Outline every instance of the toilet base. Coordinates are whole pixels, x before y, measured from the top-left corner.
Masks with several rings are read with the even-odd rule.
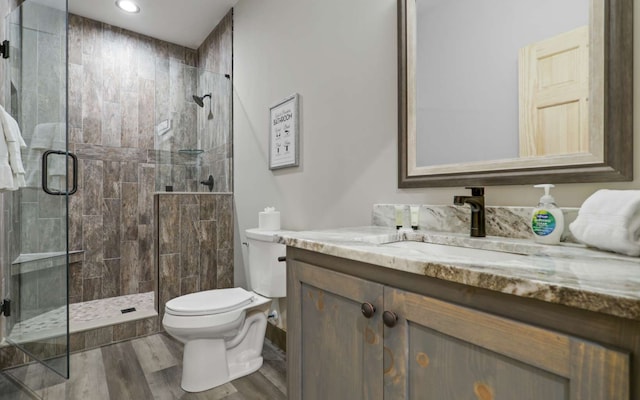
[[[201,340],[194,340],[187,343],[184,349],[182,378],[181,385],[182,389],[188,392],[199,392],[211,389],[252,373],[260,369],[263,363],[263,356],[236,363],[228,363],[227,358],[227,354],[224,340],[203,339]],[[211,360],[217,360],[213,364]]]
[[[248,315],[243,326],[237,336],[230,341],[223,339],[197,339],[186,341],[184,349],[182,378],[181,385],[182,389],[188,392],[199,392],[211,389],[224,384],[230,381],[250,374],[258,370],[264,364],[261,354],[266,326],[266,316],[261,312],[254,312]]]
[[[229,366],[230,374],[230,381],[250,374],[259,370],[263,363],[263,356],[258,357],[258,358],[241,363],[237,364],[233,364]]]
[[[223,384],[229,381],[229,375],[225,344],[223,339],[197,339],[185,343],[183,358],[183,365],[181,387],[188,392],[198,392],[210,389]]]

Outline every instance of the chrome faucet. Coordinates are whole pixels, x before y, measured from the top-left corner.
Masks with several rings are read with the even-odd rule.
[[[471,196],[454,196],[453,204],[460,206],[465,204],[469,204],[471,211],[471,218],[470,237],[486,237],[485,224],[485,212],[484,189],[483,187],[466,187],[466,189],[471,189]]]

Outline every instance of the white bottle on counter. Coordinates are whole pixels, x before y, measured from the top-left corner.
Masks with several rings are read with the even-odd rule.
[[[555,185],[549,184],[540,184],[533,187],[545,189],[545,193],[540,199],[538,206],[533,210],[531,220],[531,228],[534,235],[534,240],[539,243],[548,244],[559,244],[564,229],[564,218],[562,210],[557,206],[553,197],[549,194],[550,190]]]

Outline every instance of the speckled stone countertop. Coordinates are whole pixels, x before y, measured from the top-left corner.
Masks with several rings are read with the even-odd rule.
[[[393,228],[377,226],[291,232],[283,232],[277,241],[289,246],[376,265],[404,272],[422,275],[495,291],[564,305],[636,320],[640,320],[640,259],[590,249],[578,244],[564,244],[553,246],[537,244],[529,240],[497,237],[471,238],[465,234],[424,231],[411,231],[402,233]]]

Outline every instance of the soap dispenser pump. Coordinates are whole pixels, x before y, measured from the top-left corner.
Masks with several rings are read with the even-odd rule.
[[[555,186],[551,184],[541,184],[533,186],[537,188],[544,188],[545,194],[541,197],[538,205],[533,211],[531,219],[531,228],[536,242],[546,244],[559,244],[561,237],[564,230],[564,218],[562,210],[556,204],[554,199],[550,194],[550,188]]]

